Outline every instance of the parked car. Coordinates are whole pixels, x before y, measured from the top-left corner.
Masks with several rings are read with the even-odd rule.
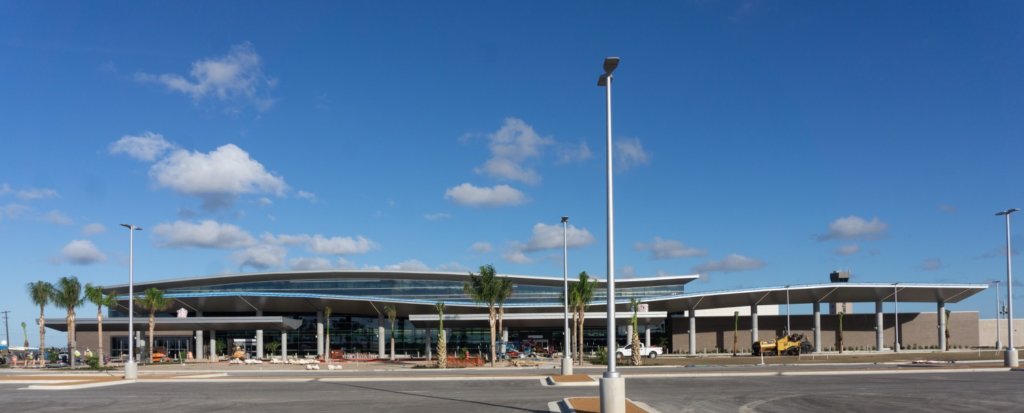
[[[648,347],[641,345],[639,353],[648,357],[649,358],[655,358],[658,356],[663,354],[663,347],[654,346]],[[617,350],[616,355],[617,358],[630,357],[632,356],[632,345],[630,344]]]

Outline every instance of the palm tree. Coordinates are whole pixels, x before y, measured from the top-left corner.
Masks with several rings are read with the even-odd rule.
[[[435,308],[438,314],[439,318],[438,340],[437,341],[436,351],[438,356],[438,368],[442,369],[446,368],[447,357],[446,348],[446,336],[443,324],[445,305],[442,301],[435,304]]]
[[[395,361],[395,324],[397,315],[397,311],[395,307],[391,305],[385,305],[383,309],[390,323],[390,360]]]
[[[81,305],[84,301],[82,294],[82,287],[77,277],[71,276],[60,278],[51,291],[51,296],[50,300],[56,305],[66,310],[66,320],[68,328],[67,341],[68,339],[68,351],[71,368],[74,368],[76,364],[74,354],[77,349],[75,321],[75,308]]]
[[[154,345],[155,315],[157,311],[162,311],[170,307],[173,302],[172,299],[165,297],[163,291],[156,288],[150,288],[145,291],[143,296],[138,297],[136,303],[143,309],[149,311],[148,328],[148,339],[149,361],[152,362],[154,350],[153,345]]]
[[[33,304],[39,306],[40,314],[38,321],[40,338],[39,346],[41,355],[39,361],[41,365],[45,365],[46,359],[45,350],[45,330],[44,311],[46,306],[51,302],[53,287],[49,282],[41,281],[27,283],[27,289]]]
[[[265,345],[265,346],[267,350],[270,354],[275,354],[280,347],[280,342],[274,341],[275,342],[270,342]]]
[[[574,333],[577,343],[576,352],[578,364],[582,365],[583,361],[583,341],[585,312],[589,307],[590,303],[593,299],[596,286],[596,281],[590,280],[587,273],[584,271],[579,274],[579,281],[571,284],[569,294],[569,302],[573,312],[573,321]]]
[[[331,351],[330,328],[330,318],[332,314],[332,308],[328,306],[324,310],[324,316],[326,320],[326,341],[325,345],[326,351],[326,357],[327,363],[331,363]]]
[[[27,325],[25,322],[21,322],[21,326],[23,330],[24,343],[24,347],[28,348],[30,344],[29,345],[29,341],[27,337]]]
[[[631,361],[634,366],[640,366],[642,363],[642,359],[641,348],[638,330],[638,312],[640,301],[635,298],[631,298],[630,305],[633,311],[631,322],[632,327],[631,344]]]
[[[501,296],[500,290],[502,282],[496,275],[496,271],[491,264],[480,266],[480,275],[469,273],[470,279],[465,282],[464,286],[464,290],[475,302],[486,305],[488,309],[488,319],[490,331],[490,363],[493,368],[496,358],[495,337],[495,333],[497,313],[496,307]]]
[[[513,293],[513,284],[510,279],[503,277],[498,282],[498,295],[497,300],[498,308],[497,331],[504,333],[503,325],[504,309],[504,303]]]
[[[111,307],[117,304],[116,294],[113,293],[105,294],[101,287],[90,284],[86,284],[85,289],[85,295],[86,299],[97,306],[97,328],[99,365],[104,366],[104,344],[102,320],[102,311],[103,307]]]

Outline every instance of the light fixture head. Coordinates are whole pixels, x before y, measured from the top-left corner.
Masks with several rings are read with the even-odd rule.
[[[564,223],[568,222],[569,218],[568,216],[562,216],[561,218],[561,222]]]
[[[610,75],[617,67],[620,61],[620,57],[606,57],[604,61],[603,67],[606,75]]]

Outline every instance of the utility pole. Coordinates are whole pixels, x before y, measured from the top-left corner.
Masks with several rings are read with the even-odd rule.
[[[7,354],[10,354],[10,350],[11,344],[9,334],[8,313],[9,315],[10,311],[8,310],[2,311],[4,318],[5,330],[6,336],[7,350],[6,348]],[[8,363],[10,363],[10,357],[7,357]]]

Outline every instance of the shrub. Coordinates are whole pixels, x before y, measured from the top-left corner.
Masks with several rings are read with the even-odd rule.
[[[86,364],[92,369],[97,369],[97,370],[101,368],[99,364],[99,359],[96,355],[91,357],[86,358]]]
[[[608,361],[608,355],[607,348],[601,345],[598,349],[595,355],[590,359],[591,363],[599,365],[607,365]]]

